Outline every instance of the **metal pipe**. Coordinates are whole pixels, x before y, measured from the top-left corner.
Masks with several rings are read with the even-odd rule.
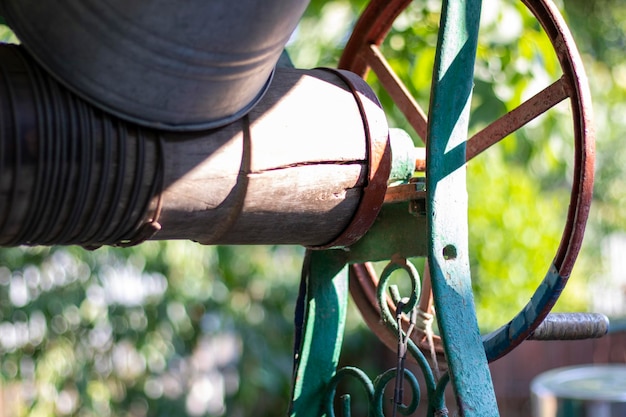
[[[220,1],[189,0],[182,3],[169,0],[88,0],[59,2],[34,0],[0,0],[2,15],[23,44],[36,60],[63,84],[91,103],[126,120],[146,126],[174,130],[195,130],[219,127],[239,119],[255,105],[269,86],[272,73],[282,51],[306,7],[309,0]]]

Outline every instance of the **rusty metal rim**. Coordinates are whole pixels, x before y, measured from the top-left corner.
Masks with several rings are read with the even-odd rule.
[[[568,28],[555,5],[550,0],[522,0],[537,18],[548,35],[554,47],[570,89],[569,93],[573,115],[575,143],[574,177],[567,224],[559,249],[555,258],[555,264],[561,276],[569,277],[576,258],[580,249],[591,202],[594,177],[595,151],[595,130],[592,119],[591,95],[582,61]]]
[[[380,103],[368,84],[360,77],[348,71],[329,68],[321,68],[337,75],[343,80],[353,93],[362,117],[367,142],[368,164],[367,183],[363,190],[363,194],[360,200],[359,205],[351,221],[338,237],[325,244],[308,248],[318,250],[336,247],[344,247],[352,245],[366,233],[375,221],[382,207],[387,189],[387,184],[391,170],[391,151],[389,141],[388,125]],[[366,106],[366,102],[371,102],[380,114],[380,118],[372,117],[372,113]]]
[[[532,306],[533,299],[508,323],[486,336],[485,347],[489,361],[495,361],[509,352],[525,340],[544,320],[558,299],[568,280],[581,247],[592,199],[593,189],[595,157],[595,130],[592,119],[591,95],[583,65],[572,36],[558,9],[551,0],[522,0],[541,25],[551,41],[563,71],[568,95],[570,99],[573,122],[575,151],[572,187],[566,223],[553,263],[558,273],[557,285],[550,286],[551,297],[542,305]],[[524,327],[513,333],[512,324],[521,319],[530,309],[536,311],[536,317],[523,317]],[[504,344],[497,343],[499,333],[508,336],[508,341]],[[549,272],[540,286],[548,283],[551,278]]]
[[[364,78],[369,68],[363,57],[364,49],[372,44],[380,45],[391,28],[394,21],[411,2],[411,0],[393,0],[382,1],[372,0],[359,18],[350,38],[344,49],[337,67],[351,71]]]
[[[567,219],[559,247],[554,258],[554,264],[561,278],[558,285],[551,289],[553,296],[536,311],[536,315],[528,320],[524,318],[525,329],[507,340],[503,346],[486,346],[490,361],[497,359],[516,347],[540,324],[552,308],[568,279],[581,246],[592,197],[595,151],[595,132],[592,121],[591,98],[582,62],[572,37],[558,10],[550,0],[522,0],[541,25],[552,43],[563,71],[566,94],[570,99],[573,116],[575,152],[573,183]],[[359,19],[340,59],[339,67],[350,70],[364,78],[369,68],[365,50],[372,45],[380,45],[384,39],[396,17],[411,3],[407,0],[384,1],[372,0]],[[378,323],[380,315],[375,300],[368,295],[374,291],[378,280],[371,265],[351,266],[351,291],[353,298],[370,329],[391,349],[395,349],[395,336],[389,334],[386,328]],[[508,333],[512,321],[488,335]],[[436,339],[437,351],[441,351],[441,339]],[[516,318],[525,313],[526,307]]]

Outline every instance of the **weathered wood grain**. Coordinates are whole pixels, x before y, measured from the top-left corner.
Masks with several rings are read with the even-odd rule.
[[[162,229],[154,238],[169,239],[183,236],[206,243],[295,243],[308,245],[323,244],[341,233],[353,216],[360,199],[361,191],[366,183],[367,163],[367,140],[361,115],[352,93],[333,74],[323,71],[280,70],[266,97],[246,118],[214,133],[210,137],[180,138],[166,136],[165,152],[167,156],[165,186],[163,197]]]

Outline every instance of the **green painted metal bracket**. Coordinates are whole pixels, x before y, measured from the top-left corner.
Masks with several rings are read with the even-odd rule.
[[[390,260],[393,255],[399,255],[406,258],[427,256],[428,251],[427,230],[427,219],[425,215],[411,214],[408,202],[397,203],[384,205],[376,220],[368,232],[357,243],[346,249],[349,263],[362,263],[372,261]]]
[[[289,415],[300,417],[317,417],[324,415],[323,406],[327,387],[335,374],[343,339],[348,296],[348,274],[346,260],[346,252],[342,250],[329,250],[325,251],[308,251],[305,259],[302,278],[304,283],[301,304],[304,309],[301,313],[304,320],[301,329],[296,335],[295,362],[292,398]]]
[[[481,0],[446,0],[443,4],[430,107],[427,155],[427,208],[429,224],[429,261],[435,306],[452,382],[461,416],[499,416],[497,405],[487,361],[476,318],[471,282],[468,249],[468,232],[465,154],[469,114],[473,85],[473,74],[480,17]]]

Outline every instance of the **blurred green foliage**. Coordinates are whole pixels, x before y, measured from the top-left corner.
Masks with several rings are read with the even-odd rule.
[[[220,415],[224,413],[227,399],[229,415],[248,415],[252,406],[262,415],[272,415],[275,400],[289,398],[290,351],[292,342],[291,317],[297,291],[297,280],[302,249],[290,247],[205,247],[189,242],[150,242],[139,247],[126,250],[102,248],[90,253],[78,248],[21,248],[0,250],[1,277],[0,346],[5,387],[19,380],[23,399],[16,415],[43,416],[66,415],[96,416],[115,415],[141,416],[198,415]]]
[[[0,373],[6,399],[4,412],[10,416],[202,416],[272,416],[285,413],[290,389],[293,314],[303,249],[294,247],[206,247],[190,242],[151,242],[129,249],[102,248],[90,253],[79,248],[10,248],[0,250]],[[547,270],[558,244],[568,202],[573,147],[569,112],[566,105],[557,108],[469,163],[470,249],[479,321],[486,331],[504,323],[524,305]],[[606,233],[626,228],[626,176],[624,172],[626,149],[619,141],[626,128],[626,60],[623,55],[626,32],[626,5],[618,0],[587,1],[571,0],[560,5],[567,13],[585,61],[595,101],[598,138],[596,199],[584,249],[569,286],[557,307],[563,310],[586,309],[594,278],[602,272],[599,264],[601,240]],[[471,131],[477,131],[560,76],[557,60],[545,35],[520,2],[485,0],[476,71]],[[427,109],[439,11],[438,1],[416,1],[396,22],[382,50],[423,108]],[[362,0],[313,0],[288,48],[296,67],[335,66],[358,14],[366,3]],[[353,312],[349,324],[343,354],[374,368],[380,358],[370,336]],[[392,124],[412,131],[372,75],[369,79],[381,98]]]

